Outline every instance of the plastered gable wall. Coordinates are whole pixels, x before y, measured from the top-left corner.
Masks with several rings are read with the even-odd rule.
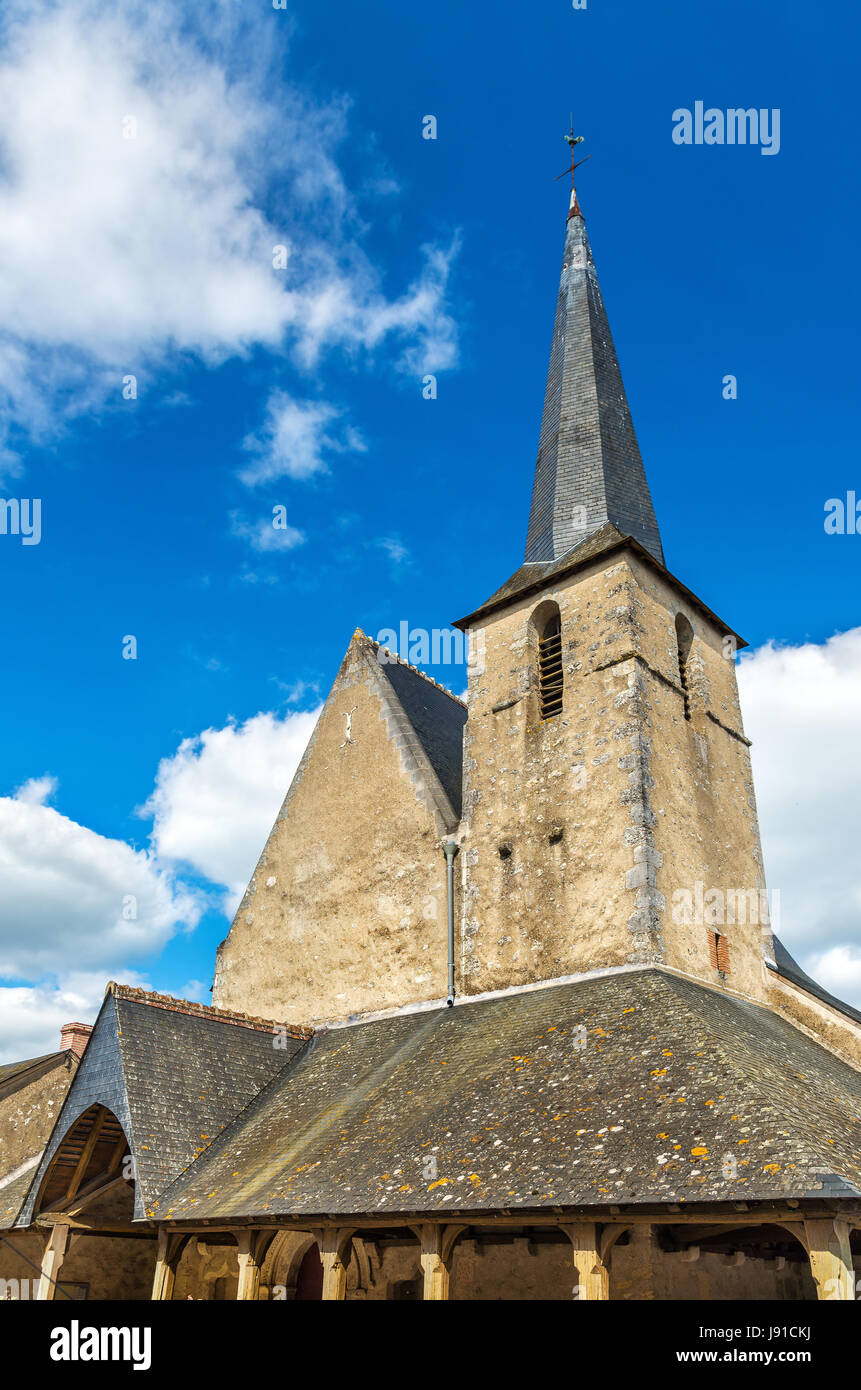
[[[563,577],[550,588],[498,610],[470,635],[478,658],[471,666],[465,752],[461,969],[463,991],[473,993],[599,968],[660,960],[719,984],[722,980],[711,963],[706,923],[673,921],[685,913],[672,894],[696,886],[757,890],[763,883],[748,747],[743,737],[733,663],[726,655],[722,630],[627,550]],[[539,719],[534,611],[549,600],[560,607],[565,688],[562,715],[542,723]],[[758,923],[725,928],[731,942],[732,987],[762,998],[762,928]],[[691,719],[686,720],[675,630],[676,613],[683,612],[695,631],[687,666]]]
[[[76,1065],[70,1052],[65,1060],[34,1081],[0,1101],[0,1176],[10,1173],[28,1159],[40,1153],[50,1135],[74,1075]]]
[[[446,991],[446,928],[445,861],[438,842],[446,832],[438,784],[417,749],[381,672],[372,642],[355,637],[229,933],[218,952],[213,1003],[261,1016],[313,1024],[443,996]]]

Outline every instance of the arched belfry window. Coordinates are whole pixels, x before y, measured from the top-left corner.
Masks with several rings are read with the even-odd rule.
[[[675,621],[680,682],[682,687],[684,699],[684,714],[686,721],[691,719],[689,686],[688,661],[694,635],[691,623],[683,614],[679,613]]]
[[[538,687],[540,716],[542,721],[550,719],[562,712],[564,679],[563,675],[561,621],[558,605],[548,602],[540,605],[533,617],[537,638]]]

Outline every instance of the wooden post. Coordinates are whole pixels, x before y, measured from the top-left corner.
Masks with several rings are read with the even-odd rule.
[[[160,1228],[158,1234],[157,1256],[151,1301],[170,1301],[173,1296],[177,1266],[183,1249],[189,1237]]]
[[[421,1263],[424,1276],[424,1288],[423,1297],[425,1301],[445,1301],[449,1299],[452,1255],[457,1238],[467,1228],[462,1225],[442,1225],[434,1223],[427,1223],[414,1228],[421,1243]]]
[[[804,1221],[804,1239],[819,1300],[855,1300],[855,1279],[849,1238],[850,1226],[846,1220],[827,1220]]]
[[[257,1301],[260,1296],[261,1257],[272,1233],[243,1229],[235,1233],[237,1244],[237,1255],[239,1266],[239,1276],[236,1299]]]
[[[66,1224],[55,1224],[51,1229],[41,1263],[41,1276],[36,1300],[43,1301],[55,1299],[57,1282],[67,1249],[70,1227]]]
[[[572,1243],[577,1280],[574,1297],[579,1300],[609,1300],[609,1271],[601,1258],[598,1229],[595,1223],[584,1223],[563,1224],[561,1228]]]
[[[320,1233],[318,1240],[323,1271],[323,1281],[322,1300],[345,1300],[347,1276],[350,1256],[350,1249],[353,1232],[352,1228],[330,1228]]]

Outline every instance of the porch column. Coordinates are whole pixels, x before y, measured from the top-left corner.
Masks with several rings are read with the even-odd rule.
[[[321,1260],[323,1267],[323,1281],[322,1300],[345,1300],[347,1276],[353,1228],[334,1228],[323,1231],[318,1238]]]
[[[151,1301],[170,1301],[173,1296],[177,1265],[188,1237],[160,1228],[158,1234],[157,1256]]]
[[[560,1227],[571,1241],[577,1280],[577,1291],[574,1297],[580,1300],[609,1300],[609,1272],[601,1257],[598,1230],[596,1223],[567,1223]]]
[[[462,1225],[443,1225],[432,1223],[425,1223],[415,1229],[421,1243],[421,1263],[424,1276],[423,1301],[446,1301],[449,1297],[452,1254],[457,1237],[467,1228]]]
[[[239,1267],[239,1275],[236,1300],[257,1300],[260,1295],[261,1256],[269,1233],[245,1229],[234,1232],[237,1243],[237,1256]]]
[[[837,1219],[829,1219],[804,1221],[804,1239],[819,1300],[855,1300],[855,1279],[849,1238],[850,1228],[848,1221]]]
[[[67,1249],[70,1230],[68,1224],[55,1224],[51,1229],[41,1263],[41,1276],[37,1294],[37,1300],[44,1301],[56,1299],[56,1285]]]

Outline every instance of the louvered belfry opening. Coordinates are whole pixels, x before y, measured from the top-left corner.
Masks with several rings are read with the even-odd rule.
[[[563,677],[562,654],[561,621],[558,611],[546,620],[538,646],[539,689],[540,716],[542,721],[550,719],[561,713],[563,698]]]

